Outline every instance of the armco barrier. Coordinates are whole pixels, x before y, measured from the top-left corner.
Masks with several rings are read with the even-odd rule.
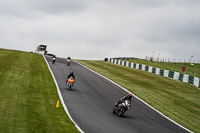
[[[161,68],[156,68],[151,66],[147,66],[142,64],[138,64],[130,62],[123,61],[118,59],[108,58],[107,61],[112,63],[128,67],[141,70],[152,73],[162,76],[167,77],[178,80],[184,82],[191,84],[197,87],[198,88],[200,88],[200,79],[196,77],[185,74],[183,74],[176,72],[167,70],[159,69]]]

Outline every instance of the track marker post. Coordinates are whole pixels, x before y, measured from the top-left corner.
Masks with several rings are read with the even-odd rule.
[[[58,109],[59,107],[59,101],[58,99],[56,106]]]

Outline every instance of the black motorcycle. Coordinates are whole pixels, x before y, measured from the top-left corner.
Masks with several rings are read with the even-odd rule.
[[[52,59],[52,63],[54,64],[56,60],[56,58],[54,56]]]
[[[126,100],[123,102],[118,104],[117,106],[115,105],[113,109],[113,113],[119,116],[120,117],[128,110],[131,108],[131,101],[130,100]]]

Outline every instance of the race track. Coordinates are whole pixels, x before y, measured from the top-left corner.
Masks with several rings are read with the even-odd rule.
[[[56,79],[65,103],[67,107],[72,118],[85,133],[182,133],[189,132],[184,129],[178,126],[147,106],[145,104],[133,97],[132,108],[125,113],[123,117],[119,117],[111,112],[114,106],[114,103],[124,96],[128,94],[128,93],[116,85],[112,83],[104,78],[96,74],[76,63],[72,62],[70,66],[66,66],[66,60],[61,58],[57,58],[56,62],[53,66],[50,56],[45,56]],[[66,88],[66,79],[71,70],[74,72],[76,78],[76,82],[71,91]]]

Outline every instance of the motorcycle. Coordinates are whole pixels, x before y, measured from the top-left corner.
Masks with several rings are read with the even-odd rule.
[[[67,59],[67,64],[69,67],[71,60],[71,59]]]
[[[117,105],[118,106],[115,105],[113,109],[113,113],[119,116],[120,117],[128,110],[131,108],[131,101],[129,100],[125,100],[125,101]]]
[[[56,58],[54,56],[52,59],[52,63],[54,64],[56,60]]]
[[[67,82],[66,80],[67,88],[71,90],[72,87],[75,81],[73,77],[70,77],[68,80]]]

